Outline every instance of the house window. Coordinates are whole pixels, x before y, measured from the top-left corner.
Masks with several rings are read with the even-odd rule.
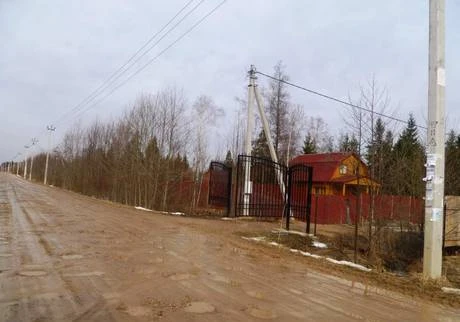
[[[340,165],[339,169],[339,173],[343,175],[347,173],[347,166],[345,165]]]

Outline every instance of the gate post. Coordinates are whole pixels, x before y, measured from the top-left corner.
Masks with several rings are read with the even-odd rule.
[[[229,217],[231,213],[232,199],[232,188],[233,170],[233,163],[231,167],[228,167],[228,181],[227,188],[228,194],[227,207],[227,211],[226,216]]]
[[[235,203],[233,204],[234,210],[234,217],[238,217],[239,215],[239,209],[238,204],[240,197],[240,161],[241,155],[238,155],[237,160],[236,168],[235,193],[233,202]]]

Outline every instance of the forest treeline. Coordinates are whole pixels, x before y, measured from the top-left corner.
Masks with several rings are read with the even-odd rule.
[[[243,150],[246,108],[245,99],[237,99],[241,106],[235,115],[229,115],[208,96],[199,96],[190,105],[182,90],[172,87],[150,94],[142,94],[122,116],[112,121],[96,121],[88,126],[74,125],[64,136],[62,141],[51,152],[47,183],[87,195],[122,203],[160,210],[190,210],[198,206],[206,197],[202,182],[211,159],[226,159],[230,164]],[[423,197],[425,188],[422,179],[425,175],[425,151],[421,133],[412,114],[402,125],[359,109],[351,109],[343,115],[345,127],[339,135],[331,135],[326,123],[322,118],[305,115],[305,108],[293,102],[286,84],[272,79],[266,87],[261,87],[276,153],[281,163],[285,163],[300,153],[341,152],[354,152],[362,156],[368,165],[370,174],[381,184],[381,192],[387,194]],[[452,130],[448,136],[446,146],[446,195],[460,195],[460,135]],[[360,94],[357,99],[349,98],[350,102],[375,112],[391,114],[387,89],[380,89],[374,79],[360,88]],[[268,147],[260,122],[256,122],[252,154],[263,157],[269,157]],[[34,156],[33,180],[43,181],[46,155],[43,151]],[[274,68],[273,78],[289,81],[283,63],[279,62]]]

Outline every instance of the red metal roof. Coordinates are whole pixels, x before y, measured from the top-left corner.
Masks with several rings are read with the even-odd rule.
[[[331,182],[334,172],[343,160],[354,154],[350,153],[337,152],[339,153],[308,154],[305,154],[297,156],[290,161],[290,165],[304,164],[313,166],[313,182]]]
[[[303,164],[307,163],[310,164],[322,162],[334,162],[339,163],[343,160],[352,155],[352,153],[342,152],[334,152],[336,153],[332,153],[310,154],[306,154],[300,155],[292,159],[290,163],[295,162],[295,164]]]

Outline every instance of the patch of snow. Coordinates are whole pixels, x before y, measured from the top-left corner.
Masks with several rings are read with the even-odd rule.
[[[265,237],[242,237],[243,239],[248,240],[252,240],[257,242],[264,241],[265,239]]]
[[[49,187],[54,187],[54,185],[49,185]]]
[[[292,230],[288,230],[280,228],[281,229],[276,229],[272,230],[272,233],[283,233],[294,234],[299,235],[304,237],[308,235],[309,234],[304,233],[304,232]]]
[[[313,258],[318,259],[325,259],[330,262],[335,264],[348,266],[354,268],[364,271],[368,272],[372,270],[368,268],[361,265],[357,264],[347,261],[341,261],[319,255],[297,250],[298,249],[290,249],[291,252],[295,253],[299,253],[304,256]]]
[[[326,260],[336,264],[341,265],[352,267],[363,271],[369,272],[372,270],[366,267],[352,262],[341,260],[341,261],[330,258],[326,258]]]
[[[328,248],[327,244],[314,240],[312,245],[315,247],[320,248]]]
[[[168,214],[172,215],[179,216],[185,216],[185,213],[181,212],[171,212]]]
[[[230,217],[222,217],[221,220],[230,221],[234,219]]]
[[[308,252],[301,251],[297,249],[292,249],[292,248],[288,250],[293,253],[299,253],[304,256],[313,258],[318,259],[324,259],[330,262],[335,264],[342,265],[358,269],[367,272],[372,270],[362,265],[356,264],[352,262],[341,260],[340,261],[335,259],[315,254]],[[246,240],[250,240],[258,242],[265,242],[270,245],[277,246],[283,246],[276,242],[269,242],[265,240],[265,237],[241,237]],[[457,290],[460,295],[460,289],[443,288],[443,291],[447,292],[458,292],[451,290]],[[315,241],[314,242],[325,246],[314,246],[321,248],[327,248],[326,244]]]
[[[133,207],[138,210],[146,211],[151,212],[153,211],[151,210],[143,207],[137,206]]]
[[[300,251],[300,253],[304,256],[311,257],[317,259],[323,258],[324,257],[319,255],[308,253],[310,252],[306,252]]]
[[[442,291],[446,293],[460,295],[460,289],[456,288],[445,287],[441,287]]]

